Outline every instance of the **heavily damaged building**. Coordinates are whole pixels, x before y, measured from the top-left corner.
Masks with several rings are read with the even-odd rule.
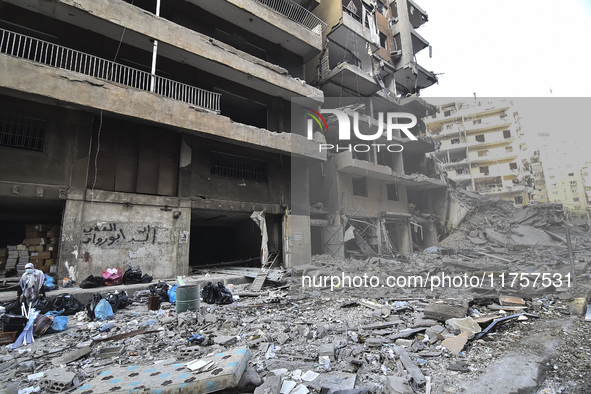
[[[519,205],[528,200],[532,184],[531,174],[524,164],[527,160],[523,153],[526,149],[521,130],[519,115],[512,103],[506,100],[490,101],[473,100],[462,102],[453,102],[439,106],[436,113],[425,120],[429,134],[442,143],[439,150],[431,155],[454,182],[468,190],[512,200]]]
[[[427,14],[413,1],[397,1],[325,0],[313,12],[329,24],[323,37],[323,50],[306,68],[308,80],[322,89],[325,96],[324,108],[336,108],[354,122],[355,135],[345,142],[333,131],[340,127],[338,116],[325,115],[328,132],[314,135],[328,153],[327,163],[315,163],[310,171],[310,185],[312,254],[326,253],[341,257],[358,253],[391,255],[411,253],[414,249],[436,245],[441,225],[447,223],[449,212],[446,183],[440,180],[432,162],[425,157],[425,153],[434,151],[439,143],[425,134],[425,127],[420,118],[434,113],[435,108],[418,97],[419,92],[437,81],[436,76],[416,63],[415,54],[428,47],[428,42],[417,33],[417,29],[427,21]],[[400,118],[410,114],[420,120],[409,127],[410,136],[398,128],[389,133],[378,130],[385,124],[388,113],[398,113]],[[376,136],[370,143],[367,136]]]
[[[10,0],[0,2],[0,207],[0,246],[37,243],[40,249],[51,243],[55,264],[51,271],[80,280],[90,274],[96,275],[112,266],[136,265],[160,279],[188,273],[190,266],[253,258],[261,255],[261,229],[251,218],[252,212],[264,212],[268,237],[267,250],[278,254],[285,265],[309,260],[309,216],[290,215],[291,167],[325,159],[314,147],[318,144],[290,131],[290,99],[301,98],[308,107],[319,106],[324,93],[304,82],[307,62],[322,51],[324,23],[296,1],[191,0],[179,2],[104,0]],[[34,223],[51,223],[52,238],[48,238],[47,228],[24,227]],[[319,2],[301,1],[302,5],[312,8]]]

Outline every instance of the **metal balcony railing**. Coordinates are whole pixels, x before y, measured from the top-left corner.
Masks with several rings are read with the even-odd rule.
[[[145,91],[150,91],[174,100],[180,101],[220,113],[220,98],[221,94],[212,92],[148,73],[137,69],[45,41],[6,30],[0,28],[0,53],[75,72]]]
[[[326,28],[327,24],[308,10],[296,3],[290,0],[255,0],[255,1],[272,10],[281,14],[291,20],[303,26],[309,30],[319,35]]]

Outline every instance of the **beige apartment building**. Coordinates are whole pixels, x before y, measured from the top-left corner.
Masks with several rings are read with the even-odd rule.
[[[424,119],[429,134],[441,143],[439,150],[430,154],[444,172],[458,185],[468,190],[512,200],[519,205],[528,200],[528,184],[529,174],[523,159],[526,146],[522,136],[519,115],[509,100],[465,100],[440,105],[435,114]]]

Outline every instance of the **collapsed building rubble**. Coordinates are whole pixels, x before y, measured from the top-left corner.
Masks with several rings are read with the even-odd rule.
[[[388,259],[376,256],[361,260],[337,258],[325,255],[314,256],[311,264],[287,270],[271,269],[260,293],[249,291],[257,270],[239,269],[227,270],[247,277],[246,283],[227,284],[235,300],[228,305],[202,304],[200,309],[177,313],[171,303],[163,302],[158,310],[148,311],[145,290],[135,292],[132,305],[115,313],[112,330],[99,332],[106,322],[90,321],[85,311],[71,317],[66,331],[37,338],[34,343],[12,351],[2,348],[0,369],[5,392],[38,388],[46,393],[75,389],[80,392],[113,392],[159,388],[166,392],[186,387],[197,392],[216,392],[297,393],[396,393],[493,392],[496,383],[519,389],[567,393],[583,392],[590,388],[585,374],[591,366],[590,327],[577,315],[585,311],[585,301],[576,311],[577,299],[590,285],[588,270],[591,253],[586,247],[590,235],[585,228],[572,228],[579,288],[532,282],[536,272],[567,275],[570,271],[566,246],[554,238],[564,232],[565,224],[555,206],[547,205],[516,209],[508,202],[474,196],[462,197],[472,209],[457,230],[435,248],[400,259]],[[414,286],[409,282],[381,288],[331,283],[331,279],[318,287],[314,279],[353,276],[410,278],[475,276],[495,279],[479,287],[457,286],[453,282],[435,287],[429,282]],[[524,276],[501,285],[498,278],[516,272]],[[198,345],[188,340],[196,336],[212,339]],[[546,238],[530,229],[549,232],[557,236]],[[574,339],[577,350],[571,353]],[[524,287],[526,276],[531,282]]]

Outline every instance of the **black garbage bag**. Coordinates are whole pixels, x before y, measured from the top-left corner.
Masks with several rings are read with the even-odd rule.
[[[159,283],[150,285],[148,289],[150,290],[151,294],[160,296],[159,297],[161,302],[169,302],[168,291],[169,287],[167,283],[163,282],[157,282]]]
[[[2,305],[5,309],[5,313],[11,315],[22,315],[21,302],[19,302],[18,298],[14,300],[6,303],[2,303]]]
[[[102,299],[103,297],[99,294],[94,294],[89,304],[86,305],[88,316],[91,320],[95,320],[95,314],[94,312],[97,305]]]
[[[226,288],[222,282],[218,282],[217,287],[216,301],[214,302],[217,304],[231,304],[233,301],[233,297],[229,289]]]
[[[40,314],[44,314],[52,310],[53,310],[53,303],[48,298],[43,296],[39,296],[38,298],[31,303],[31,307],[38,311],[40,311]]]
[[[204,302],[208,304],[214,304],[216,301],[216,294],[217,290],[215,286],[214,286],[212,282],[208,282],[206,286],[202,289],[201,296]]]
[[[80,311],[84,310],[84,305],[77,299],[73,296],[67,293],[58,295],[52,300],[53,310],[58,311],[65,310],[61,315],[68,316],[74,315]]]
[[[148,283],[152,282],[153,278],[152,276],[148,274],[144,274],[141,279],[141,283]]]
[[[138,265],[137,269],[130,268],[126,270],[123,276],[123,282],[125,285],[143,283],[141,282],[142,276],[142,272]]]
[[[105,297],[105,298],[109,303],[111,306],[113,313],[116,313],[119,308],[119,299],[118,294],[112,293],[108,293]]]
[[[230,304],[233,302],[233,298],[231,292],[226,288],[222,282],[218,282],[216,287],[212,282],[208,282],[204,288],[201,294],[203,301],[209,304]]]
[[[104,281],[103,277],[90,275],[80,283],[80,287],[83,288],[93,288],[100,287],[104,285]]]
[[[121,309],[125,308],[131,303],[129,299],[128,295],[126,291],[121,291],[118,295],[118,302],[119,300],[118,308]]]

